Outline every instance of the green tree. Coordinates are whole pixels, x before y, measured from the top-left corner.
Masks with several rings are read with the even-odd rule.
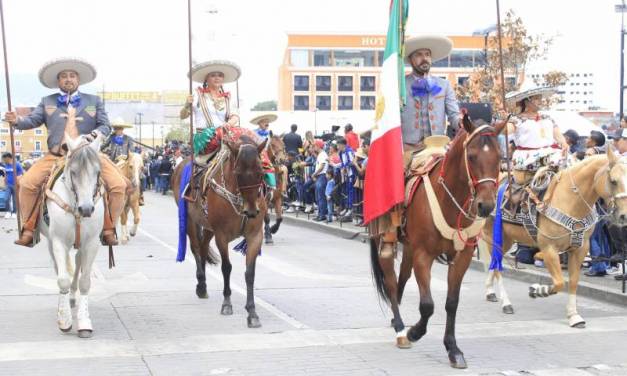
[[[189,140],[189,126],[187,125],[182,124],[180,125],[174,125],[166,135],[166,139],[169,140],[176,140],[184,142],[188,142]]]
[[[269,100],[271,101],[265,101],[257,103],[252,109],[251,107],[251,111],[276,111],[277,109],[277,102],[273,100]]]

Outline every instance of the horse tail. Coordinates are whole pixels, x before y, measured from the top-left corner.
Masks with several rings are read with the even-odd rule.
[[[370,250],[372,273],[373,277],[378,294],[381,299],[386,303],[390,301],[390,298],[385,287],[384,280],[384,273],[379,262],[379,251],[377,243],[375,239],[370,239]]]

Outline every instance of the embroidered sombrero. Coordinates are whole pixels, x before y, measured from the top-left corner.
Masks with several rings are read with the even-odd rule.
[[[40,82],[47,88],[55,89],[58,88],[58,80],[57,78],[60,73],[67,70],[74,71],[78,74],[81,85],[87,84],[95,79],[97,73],[95,67],[91,64],[83,60],[76,58],[59,58],[43,65],[38,74]]]
[[[544,87],[538,86],[529,80],[526,80],[517,91],[513,91],[506,94],[506,101],[511,104],[515,104],[521,101],[526,98],[529,98],[535,96],[540,95],[544,98],[549,97],[557,92],[556,88],[550,87]]]
[[[207,75],[213,72],[220,72],[224,74],[224,83],[228,83],[237,81],[241,74],[241,70],[239,66],[232,62],[225,60],[213,60],[198,64],[192,67],[191,77],[193,81],[200,83],[204,83]]]
[[[114,128],[133,128],[133,125],[125,122],[122,117],[118,117],[111,123],[111,127]]]
[[[448,37],[436,35],[424,35],[410,38],[405,41],[405,58],[406,62],[409,62],[409,56],[414,52],[420,49],[429,49],[431,52],[432,63],[445,58],[450,54],[453,47],[453,43]]]
[[[277,120],[278,116],[275,114],[264,114],[256,117],[251,120],[250,121],[251,124],[259,125],[259,121],[260,122],[263,120],[268,120],[268,123],[271,123]]]

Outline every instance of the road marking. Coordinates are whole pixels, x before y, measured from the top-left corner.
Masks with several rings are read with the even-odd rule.
[[[394,331],[388,327],[373,328],[321,330],[305,329],[274,333],[256,333],[203,335],[180,338],[140,340],[125,340],[93,339],[89,341],[89,346],[85,346],[84,341],[44,341],[0,343],[0,362],[52,359],[66,359],[108,357],[129,357],[171,355],[185,353],[211,353],[233,351],[244,351],[301,348],[316,346],[340,346],[379,343],[394,343]],[[556,335],[577,333],[577,330],[569,327],[564,320],[533,320],[513,324],[508,322],[486,323],[469,323],[457,325],[458,337],[466,340],[480,338],[492,338],[497,343],[499,337],[516,337],[537,336],[545,338]],[[601,332],[614,333],[619,325],[624,324],[625,316],[605,317],[596,324],[585,329],[586,333],[597,333]],[[534,375],[552,376],[563,375],[584,375],[572,373],[560,373],[558,369],[532,371]],[[430,329],[434,332],[443,332],[444,324],[433,324]]]
[[[286,323],[297,329],[308,329],[309,327],[305,324],[297,320],[279,309],[270,303],[255,295],[255,304],[259,305]],[[162,245],[162,246],[176,254],[178,250],[164,241],[141,228],[138,231],[152,240]],[[236,292],[246,297],[246,289],[231,281],[231,290]],[[205,273],[220,282],[224,281],[221,273],[218,273],[209,268]],[[185,261],[195,266],[196,266],[196,262],[189,257]]]

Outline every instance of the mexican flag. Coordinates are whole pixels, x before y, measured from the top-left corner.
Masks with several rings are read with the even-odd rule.
[[[376,125],[372,132],[371,144],[366,172],[364,192],[364,220],[366,224],[384,214],[404,200],[404,174],[400,109],[405,100],[405,88],[403,52],[404,32],[408,9],[408,0],[392,0],[390,7],[390,16],[383,62],[382,66],[380,90],[377,97],[376,110]]]

